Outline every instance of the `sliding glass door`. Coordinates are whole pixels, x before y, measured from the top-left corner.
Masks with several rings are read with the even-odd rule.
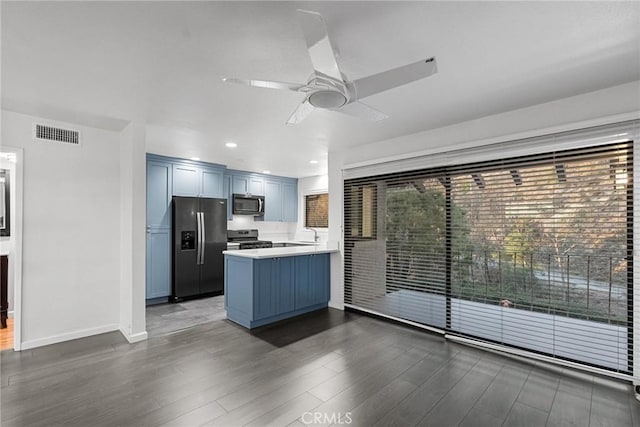
[[[441,168],[345,180],[345,301],[353,307],[438,328],[450,333],[529,350],[626,373],[631,371],[632,264],[632,142],[625,142],[596,147]]]

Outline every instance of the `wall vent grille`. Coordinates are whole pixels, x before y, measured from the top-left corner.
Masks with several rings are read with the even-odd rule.
[[[80,145],[80,131],[60,128],[39,124],[35,124],[34,129],[34,139],[39,140],[56,142],[75,145]]]

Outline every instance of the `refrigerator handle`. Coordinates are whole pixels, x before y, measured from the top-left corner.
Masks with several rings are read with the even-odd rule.
[[[197,243],[196,264],[200,265],[201,251],[202,246],[201,237],[201,221],[200,212],[196,212],[197,226]]]
[[[205,217],[204,212],[200,212],[201,218],[201,237],[201,252],[200,250],[201,256],[200,258],[201,262],[199,263],[204,264],[205,262],[205,249],[206,245],[205,244],[206,236],[205,231],[206,233],[205,226]]]

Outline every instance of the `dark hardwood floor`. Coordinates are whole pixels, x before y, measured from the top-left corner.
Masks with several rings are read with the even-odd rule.
[[[635,401],[629,384],[547,365],[505,357],[447,341],[438,336],[364,316],[330,309],[250,332],[223,319],[130,345],[116,332],[21,352],[1,351],[1,426],[59,425],[76,426],[191,426],[208,425],[231,426],[289,426],[339,424],[362,426],[568,426],[640,426],[640,403]]]

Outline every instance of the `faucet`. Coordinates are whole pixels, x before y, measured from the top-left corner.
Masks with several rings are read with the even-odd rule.
[[[318,243],[318,238],[319,238],[317,230],[312,228],[308,228],[306,229],[314,232],[314,242]]]

